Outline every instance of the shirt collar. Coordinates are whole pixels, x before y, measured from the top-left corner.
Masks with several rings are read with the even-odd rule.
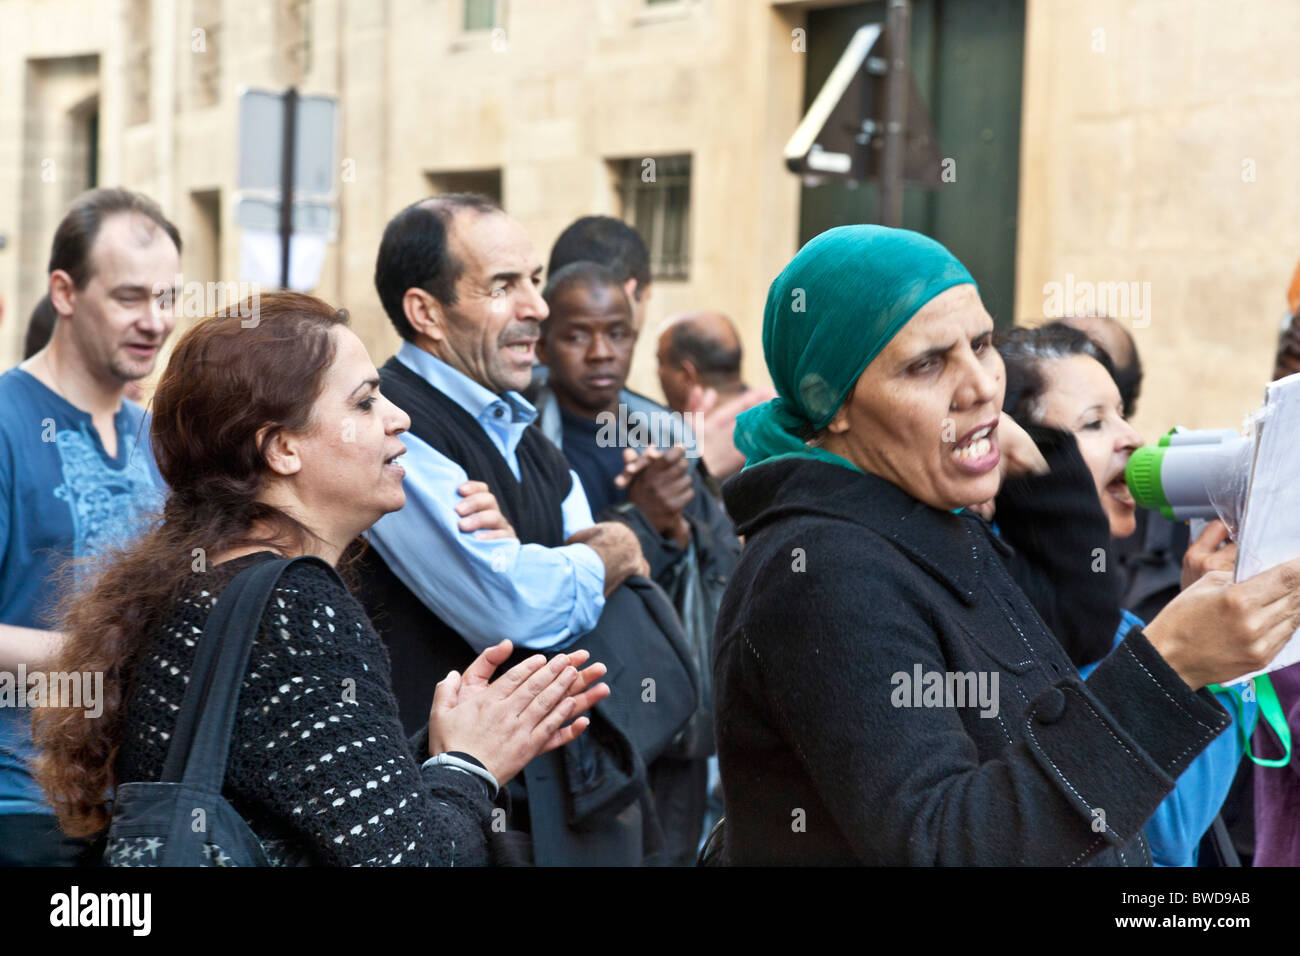
[[[503,407],[510,413],[511,422],[529,424],[537,418],[537,410],[517,392],[511,391],[498,395],[440,359],[408,341],[403,343],[396,356],[400,361],[479,420],[493,416],[496,409]]]

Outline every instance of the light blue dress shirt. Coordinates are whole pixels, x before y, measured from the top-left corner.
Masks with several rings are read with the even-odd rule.
[[[469,478],[462,467],[409,432],[400,436],[409,451],[399,460],[408,472],[404,481],[406,504],[401,510],[384,516],[366,533],[371,544],[405,586],[479,652],[507,637],[517,646],[557,651],[595,627],[604,605],[604,565],[598,554],[584,543],[550,548],[513,539],[482,540],[459,529],[456,507],[463,499],[456,489]],[[471,414],[504,457],[516,477],[520,475],[516,451],[523,434],[538,413],[515,391],[498,395],[408,341],[397,353],[397,359]],[[564,537],[594,524],[580,480],[571,470],[573,486],[562,505]]]

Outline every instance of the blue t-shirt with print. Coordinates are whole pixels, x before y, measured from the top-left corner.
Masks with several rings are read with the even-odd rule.
[[[116,550],[145,528],[161,506],[163,485],[149,447],[145,412],[126,399],[114,419],[118,447],[116,457],[108,457],[90,414],[77,408],[22,369],[14,368],[0,376],[0,538],[0,623],[40,629],[54,629],[61,584],[78,582],[87,570],[80,564],[63,573],[68,560],[91,557]],[[51,813],[32,774],[31,709],[17,707],[16,693],[0,701],[0,813]]]

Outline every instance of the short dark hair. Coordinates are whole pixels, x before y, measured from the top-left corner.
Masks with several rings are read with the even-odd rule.
[[[59,315],[55,309],[48,293],[37,304],[31,312],[25,336],[23,360],[30,358],[45,347],[52,337]]]
[[[1039,424],[1041,412],[1040,401],[1046,389],[1046,381],[1041,368],[1042,361],[1067,358],[1074,355],[1085,355],[1097,360],[1114,380],[1115,374],[1114,365],[1108,353],[1080,330],[1060,322],[1051,322],[1035,328],[1014,327],[998,335],[994,341],[1006,367],[1006,388],[1002,409],[1021,425]]]
[[[621,285],[631,278],[637,282],[635,297],[639,302],[644,289],[651,281],[649,257],[644,241],[635,229],[619,219],[607,216],[585,216],[577,220],[563,231],[553,246],[547,268],[547,275],[553,275],[571,263],[586,261],[600,263],[611,270]]]
[[[444,305],[456,305],[455,286],[465,267],[448,249],[448,228],[455,213],[461,210],[473,210],[483,214],[502,212],[501,207],[489,197],[476,193],[451,193],[416,202],[397,213],[386,226],[377,256],[374,282],[384,310],[403,339],[414,340],[416,332],[407,319],[402,305],[406,290],[420,287]]]
[[[62,270],[68,273],[77,289],[83,289],[92,276],[91,250],[104,221],[111,216],[121,213],[134,213],[147,218],[161,228],[173,242],[179,255],[182,247],[179,231],[164,215],[156,203],[144,195],[120,188],[97,188],[84,193],[75,200],[55,231],[48,271]]]
[[[543,297],[550,310],[550,315],[542,324],[541,334],[544,339],[552,327],[551,317],[555,315],[555,303],[560,296],[571,289],[611,288],[626,299],[622,283],[613,270],[602,264],[590,261],[579,261],[568,264],[549,276],[548,281],[543,291]]]
[[[689,319],[681,319],[668,328],[667,357],[670,363],[678,365],[687,360],[691,362],[702,377],[737,377],[740,373],[742,350],[740,345],[730,348],[721,340],[707,335]]]

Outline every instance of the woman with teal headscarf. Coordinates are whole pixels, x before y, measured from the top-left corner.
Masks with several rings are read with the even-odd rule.
[[[747,544],[718,614],[714,675],[718,753],[727,808],[722,862],[775,863],[1150,865],[1151,855],[1140,829],[1193,757],[1229,722],[1204,686],[1258,668],[1275,655],[1300,619],[1287,603],[1287,575],[1300,576],[1300,561],[1235,586],[1220,573],[1209,574],[1099,665],[1086,684],[1007,572],[1004,547],[967,507],[994,498],[1003,477],[1041,464],[1031,441],[999,413],[1005,384],[1002,363],[991,343],[993,325],[967,269],[941,245],[917,233],[872,226],[836,228],[811,240],[771,284],[764,317],[763,349],[778,397],[740,417],[735,438],[748,466],[724,487],[725,502]]]

